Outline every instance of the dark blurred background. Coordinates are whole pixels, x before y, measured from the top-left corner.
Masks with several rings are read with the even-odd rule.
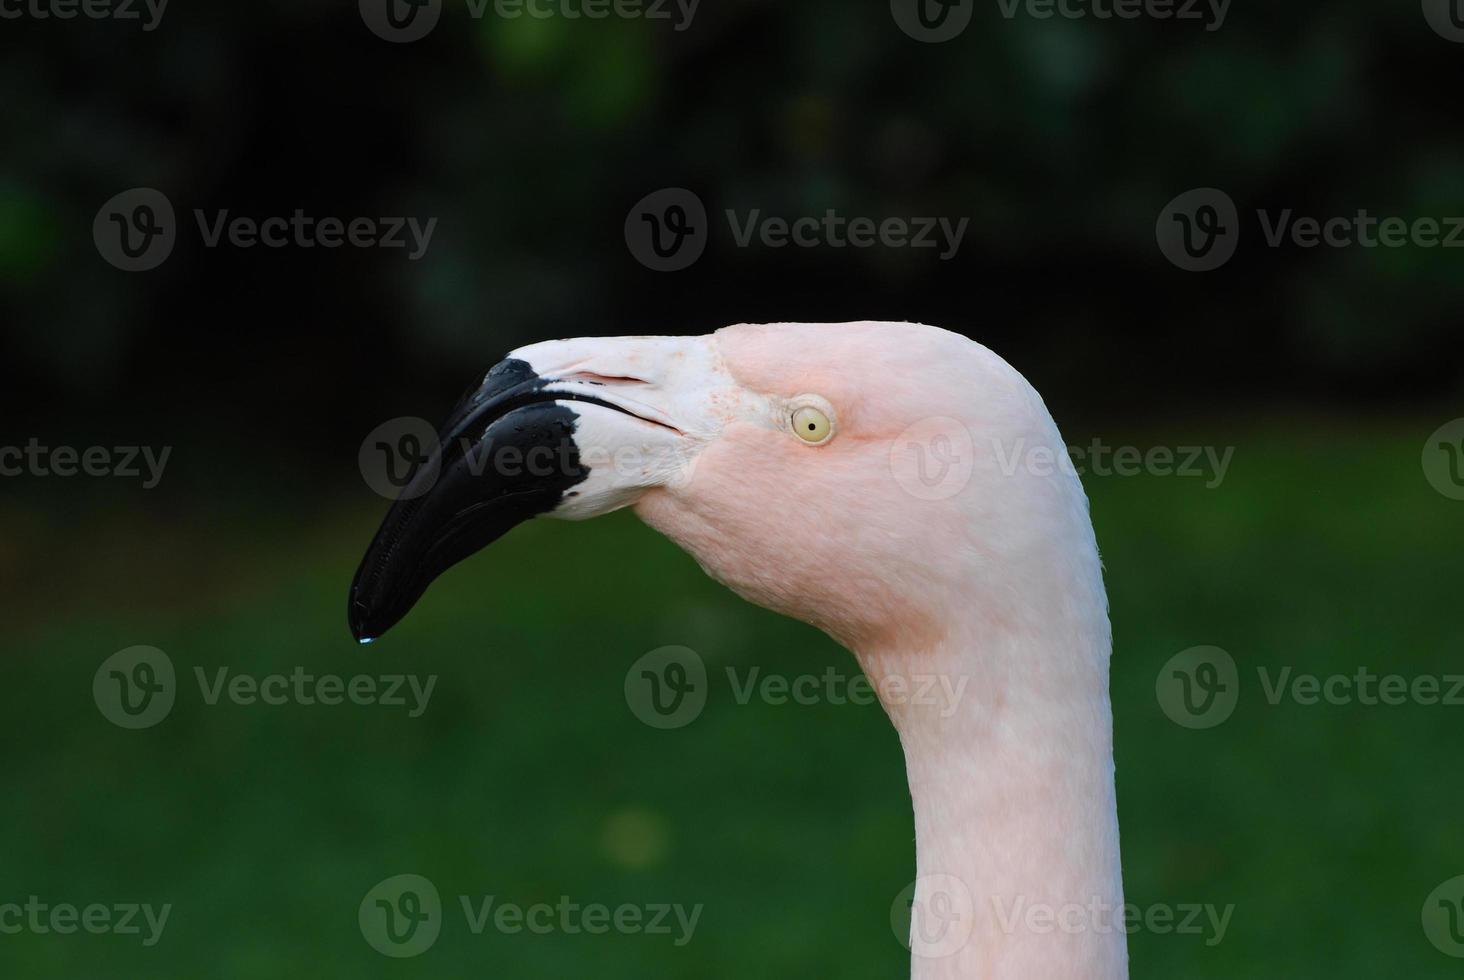
[[[368,430],[399,415],[441,420],[465,386],[512,347],[587,334],[700,333],[743,321],[918,320],[966,333],[1000,352],[1041,389],[1071,442],[1235,447],[1235,465],[1223,486],[1158,477],[1088,479],[1114,601],[1119,782],[1130,899],[1238,903],[1232,932],[1219,946],[1148,934],[1132,940],[1135,977],[1445,977],[1458,970],[1419,930],[1419,905],[1437,883],[1462,872],[1459,709],[1271,708],[1257,694],[1215,733],[1178,729],[1154,703],[1154,672],[1180,648],[1214,642],[1241,662],[1442,673],[1459,665],[1460,510],[1419,469],[1428,434],[1464,411],[1460,253],[1446,248],[1266,247],[1255,210],[1321,217],[1464,215],[1464,47],[1435,31],[1417,3],[1233,3],[1217,31],[1198,21],[1036,18],[981,1],[960,37],[928,45],[902,31],[886,2],[703,2],[684,31],[673,20],[474,17],[452,0],[427,38],[394,44],[373,33],[355,2],[175,0],[159,21],[0,19],[0,444],[172,446],[162,483],[23,475],[0,479],[0,598],[8,625],[0,707],[8,735],[0,900],[176,902],[167,937],[149,951],[110,937],[0,936],[0,974],[29,977],[258,976],[900,976],[907,956],[884,924],[890,902],[914,871],[899,747],[878,709],[713,706],[684,739],[659,737],[627,714],[619,684],[635,657],[667,642],[696,647],[710,662],[812,674],[853,661],[814,631],[744,605],[700,578],[690,560],[622,515],[588,529],[533,525],[447,579],[395,643],[362,655],[344,629],[345,587],[385,505],[361,481],[356,454]],[[700,942],[448,935],[423,958],[390,962],[361,942],[355,904],[377,880],[410,870],[450,892],[707,902]],[[183,706],[155,730],[128,733],[105,723],[88,696],[91,674],[111,652],[145,642],[190,669],[439,672],[439,706],[417,721],[355,713]],[[722,211],[817,217],[832,207],[845,216],[970,218],[964,243],[948,262],[931,250],[737,247]],[[429,249],[205,247],[194,209],[240,217],[436,218]],[[648,193],[687,187],[713,215],[706,255],[682,272],[652,272],[626,247],[626,216]],[[1158,247],[1155,222],[1178,194],[1206,186],[1227,192],[1241,213],[1238,252],[1215,272],[1183,272]],[[124,272],[99,254],[92,223],[113,196],[140,186],[162,192],[177,210],[177,246],[156,269]],[[547,588],[593,596],[568,618],[539,594]],[[616,553],[614,578],[572,556]]]
[[[1452,251],[1262,248],[1253,223],[1235,261],[1213,276],[1181,275],[1156,249],[1153,223],[1168,200],[1194,186],[1226,189],[1243,211],[1290,208],[1303,214],[1451,215],[1464,197],[1464,148],[1456,89],[1461,49],[1436,35],[1413,5],[1234,5],[1218,31],[1196,22],[1006,19],[992,0],[955,42],[918,44],[898,30],[886,5],[703,3],[686,31],[667,21],[471,18],[459,0],[425,40],[390,45],[367,30],[352,3],[192,3],[168,9],[154,31],[115,21],[6,21],[0,189],[4,417],[90,424],[185,404],[193,426],[311,448],[324,431],[343,436],[380,417],[385,397],[413,405],[459,390],[473,370],[520,343],[564,335],[706,331],[733,321],[914,319],[969,333],[1006,355],[1062,402],[1097,413],[1228,412],[1266,405],[1343,407],[1416,405],[1458,394],[1458,276]],[[623,247],[624,216],[642,196],[667,185],[692,188],[713,212],[970,217],[968,239],[951,262],[909,250],[737,249],[723,226],[702,262],[675,276],[650,272]],[[386,249],[206,249],[190,215],[195,208],[261,218],[299,209],[315,217],[410,215],[440,220],[423,262]],[[148,275],[126,275],[98,260],[88,231],[107,199],[133,186],[157,187],[175,203],[183,229],[171,259]]]

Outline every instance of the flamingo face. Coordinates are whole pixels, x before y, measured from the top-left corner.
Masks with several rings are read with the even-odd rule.
[[[981,522],[1021,491],[996,478],[993,454],[972,444],[971,431],[1026,432],[1047,417],[1028,385],[998,357],[959,335],[907,323],[741,325],[700,337],[637,337],[554,341],[521,348],[492,370],[445,424],[436,456],[423,471],[430,485],[412,486],[390,511],[351,588],[350,621],[360,640],[377,638],[404,616],[437,576],[531,516],[588,519],[626,506],[691,553],[708,573],[754,603],[817,625],[851,648],[895,633],[907,641],[938,631],[952,582],[967,579],[960,568],[982,554]],[[902,470],[924,465],[925,445],[901,443],[903,433],[932,424],[954,429],[945,442],[976,458],[962,461],[983,477],[938,500],[914,496]],[[1009,526],[995,540],[1014,539]]]

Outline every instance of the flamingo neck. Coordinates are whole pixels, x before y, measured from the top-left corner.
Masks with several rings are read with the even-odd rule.
[[[946,680],[934,689],[961,694],[886,706],[901,736],[914,808],[918,877],[912,909],[912,977],[916,980],[1124,980],[1128,976],[1112,748],[1112,718],[1108,692],[1109,628],[1101,581],[1095,568],[1040,608],[1027,592],[1018,618],[971,615],[931,650],[867,652],[859,657],[873,677],[905,679],[908,691],[918,691],[932,673]]]

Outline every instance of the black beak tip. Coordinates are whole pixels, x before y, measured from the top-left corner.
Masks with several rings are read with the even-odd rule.
[[[396,610],[393,603],[373,594],[369,587],[363,587],[359,582],[353,584],[349,595],[347,618],[351,634],[358,644],[369,645],[386,635],[403,617],[405,610]]]
[[[407,615],[430,584],[447,569],[487,546],[518,524],[556,509],[570,489],[588,478],[590,469],[581,463],[574,437],[578,415],[564,402],[571,399],[543,391],[546,383],[525,362],[512,359],[495,366],[481,386],[464,400],[445,427],[427,468],[418,473],[404,496],[394,502],[358,568],[349,593],[347,614],[350,631],[359,644],[369,644],[387,633]]]
[[[348,614],[348,621],[352,635],[359,644],[365,645],[373,643],[378,637],[377,631],[371,628],[371,614],[367,606],[353,594],[349,603]]]

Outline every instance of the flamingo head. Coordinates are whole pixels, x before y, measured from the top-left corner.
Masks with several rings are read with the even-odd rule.
[[[1072,488],[1062,481],[1036,480],[1013,461],[1036,446],[1059,447],[1056,430],[1036,394],[1018,373],[984,347],[954,333],[912,323],[738,325],[701,337],[589,338],[542,343],[519,349],[490,372],[446,422],[435,454],[389,512],[352,585],[348,618],[358,640],[377,638],[405,615],[437,576],[531,516],[585,519],[626,507],[688,551],[710,575],[759,605],[811,623],[851,648],[934,644],[973,579],[987,577],[994,616],[1014,586],[1010,571],[1053,542],[1043,523],[1073,510]]]

